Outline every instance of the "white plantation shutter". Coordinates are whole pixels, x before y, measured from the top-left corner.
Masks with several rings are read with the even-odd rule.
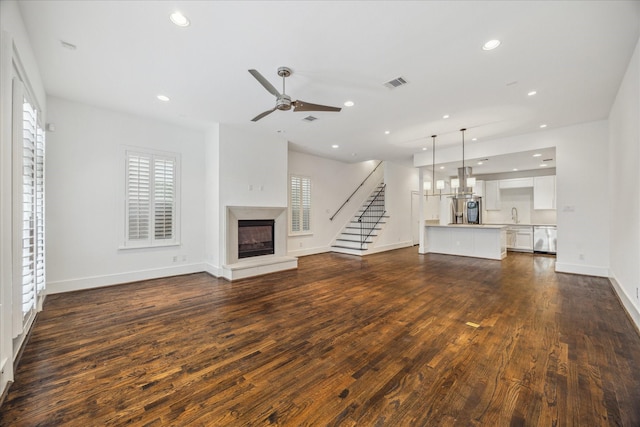
[[[134,241],[145,241],[149,239],[151,206],[150,191],[150,168],[151,160],[150,156],[146,156],[133,153],[127,156],[127,217],[128,221],[127,228],[127,240]]]
[[[23,152],[22,179],[23,189],[22,194],[23,204],[22,215],[23,219],[22,236],[22,313],[26,316],[35,305],[36,285],[35,271],[36,267],[36,214],[35,210],[36,202],[35,156],[36,140],[36,111],[25,98],[23,104]]]
[[[126,233],[125,246],[132,247],[139,247],[172,244],[177,241],[177,179],[178,157],[131,151],[126,151]]]
[[[36,291],[39,295],[44,292],[46,283],[45,278],[45,195],[44,191],[45,187],[45,174],[44,165],[45,143],[45,134],[42,128],[38,125],[36,129],[35,172],[36,189],[35,200],[35,250],[35,261]]]
[[[290,233],[307,233],[311,232],[311,178],[295,176],[290,176]]]
[[[156,158],[154,162],[154,231],[155,239],[173,239],[175,201],[175,161],[171,159]]]
[[[13,113],[14,181],[13,218],[15,234],[14,243],[15,253],[20,254],[15,259],[13,268],[14,298],[14,336],[20,335],[34,318],[37,309],[44,295],[45,285],[45,240],[44,217],[45,207],[44,203],[45,173],[44,169],[45,135],[38,121],[39,117],[38,111],[28,98],[23,83],[18,79],[13,80]]]

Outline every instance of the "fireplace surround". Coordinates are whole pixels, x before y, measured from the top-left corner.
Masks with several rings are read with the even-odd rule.
[[[226,206],[226,214],[225,257],[222,268],[222,276],[228,280],[235,280],[269,273],[297,268],[297,258],[287,256],[287,207],[279,207],[233,206]],[[273,220],[273,253],[240,258],[239,252],[238,229],[240,220]]]

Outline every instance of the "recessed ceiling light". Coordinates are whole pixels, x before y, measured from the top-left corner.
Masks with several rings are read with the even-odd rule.
[[[492,50],[496,48],[501,44],[500,40],[495,39],[493,40],[488,41],[483,45],[482,49],[486,51]]]
[[[180,12],[178,11],[174,11],[170,16],[170,20],[176,25],[182,27],[186,27],[190,25],[190,23],[189,19]]]
[[[443,119],[447,119],[451,116],[447,114],[445,115],[443,115]]]
[[[171,99],[165,95],[159,94],[161,95],[157,95],[157,99],[164,102],[167,102]]]
[[[356,157],[357,155],[358,154],[354,152],[352,153],[351,154],[352,157]]]
[[[335,144],[334,143],[331,147],[335,149],[339,148],[339,145]]]
[[[390,131],[388,130],[384,132],[386,135],[390,134]]]
[[[518,168],[513,168],[512,171],[518,171]]]
[[[542,155],[543,154],[537,153],[532,156],[534,157],[541,157]]]
[[[427,150],[427,147],[423,147],[422,150],[425,151]]]
[[[344,106],[349,107],[354,106],[354,102],[352,101],[346,101],[345,103],[344,101]]]
[[[483,165],[483,161],[479,161],[478,160],[477,165]]]
[[[477,141],[477,138],[472,138],[472,141]]]
[[[533,96],[537,94],[537,91],[534,90],[527,93],[528,96]]]
[[[543,163],[538,166],[542,167],[546,167],[547,165],[548,164]]]
[[[546,128],[547,126],[547,124],[542,124],[541,123],[540,128]]]
[[[446,168],[444,166],[440,166],[441,171],[442,170]]]

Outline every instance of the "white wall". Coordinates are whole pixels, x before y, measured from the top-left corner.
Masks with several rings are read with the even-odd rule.
[[[13,356],[23,341],[24,334],[12,341],[12,260],[14,256],[12,252],[12,183],[11,179],[12,163],[11,141],[12,137],[12,63],[16,58],[12,50],[16,50],[34,96],[33,100],[41,110],[42,114],[46,117],[46,103],[45,94],[39,71],[18,6],[16,1],[2,0],[0,4],[0,396],[5,390],[8,382],[13,380]]]
[[[48,121],[55,124],[56,130],[47,135],[46,171],[47,175],[46,204],[47,208],[46,223],[47,237],[46,254],[48,292],[53,293],[204,270],[203,266],[205,247],[204,227],[205,191],[204,133],[156,121],[93,107],[50,96]],[[120,249],[124,236],[124,146],[132,146],[177,153],[181,156],[180,246],[146,249]]]
[[[293,151],[289,151],[288,171],[290,175],[298,175],[310,177],[312,182],[312,207],[311,220],[313,235],[289,236],[288,241],[288,254],[292,256],[299,256],[325,252],[329,251],[333,240],[351,218],[376,185],[382,180],[383,165],[375,172],[379,179],[371,178],[358,191],[351,200],[336,216],[333,221],[329,219],[371,172],[379,162],[374,160],[350,164]]]
[[[385,201],[388,218],[387,222],[378,238],[374,243],[371,252],[410,246],[413,244],[412,221],[411,215],[412,211],[412,191],[419,191],[419,173],[418,169],[404,166],[397,163],[389,162],[385,162],[384,179],[386,185],[385,196]]]
[[[556,147],[556,154],[558,249],[556,267],[557,271],[608,277],[609,273],[609,215],[607,191],[608,155],[608,134],[606,121],[597,121],[555,129],[548,129],[518,136],[481,142],[467,147],[465,154],[468,158],[484,157],[550,147]],[[438,151],[438,162],[460,161],[460,151],[457,146]],[[420,153],[414,156],[414,166],[427,166],[431,164],[431,157],[426,153]]]
[[[219,218],[218,251],[221,264],[216,266],[217,269],[226,263],[226,206],[281,207],[288,207],[287,186],[287,168],[288,144],[286,140],[278,136],[266,138],[251,129],[250,125],[219,125],[219,150],[218,154],[219,164]]]
[[[221,262],[219,249],[220,235],[220,165],[219,152],[220,148],[219,137],[219,125],[216,124],[207,130],[205,138],[205,193],[204,197],[205,201],[205,268],[207,272],[217,277],[221,276],[222,272],[220,268]]]
[[[611,247],[610,260],[611,278],[618,294],[636,324],[640,329],[640,300],[639,296],[640,278],[640,208],[640,53],[640,40],[636,47],[610,113],[609,137],[610,141],[609,154],[610,183],[608,194],[610,194],[610,207]]]
[[[556,172],[558,241],[556,271],[609,277],[609,214],[608,175],[608,128],[606,120],[560,129],[558,133]]]

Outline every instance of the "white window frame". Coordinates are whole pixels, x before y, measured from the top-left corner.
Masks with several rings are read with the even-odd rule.
[[[123,148],[121,158],[124,196],[123,201],[123,211],[122,242],[119,249],[129,249],[163,247],[180,245],[180,213],[181,187],[180,183],[181,169],[181,157],[179,153],[166,152],[145,148],[127,146]],[[131,156],[139,156],[149,159],[149,200],[148,233],[147,238],[131,239],[129,235],[129,210],[131,201],[129,195],[129,161]],[[156,181],[155,172],[156,162],[169,161],[174,163],[173,199],[172,214],[172,228],[173,234],[171,238],[156,238],[155,226],[156,222]]]
[[[289,207],[288,211],[289,227],[289,235],[294,236],[309,235],[313,234],[312,210],[313,188],[311,177],[294,174],[290,174],[288,182],[288,189]],[[308,185],[309,198],[307,207],[309,212],[308,223],[308,228],[304,230],[304,220],[305,200],[301,195],[298,205],[299,210],[297,215],[294,215],[294,196],[293,191],[294,189],[293,180],[300,180],[300,189],[303,191],[305,184]],[[296,222],[296,218],[299,225],[300,223],[300,230],[293,229]]]

